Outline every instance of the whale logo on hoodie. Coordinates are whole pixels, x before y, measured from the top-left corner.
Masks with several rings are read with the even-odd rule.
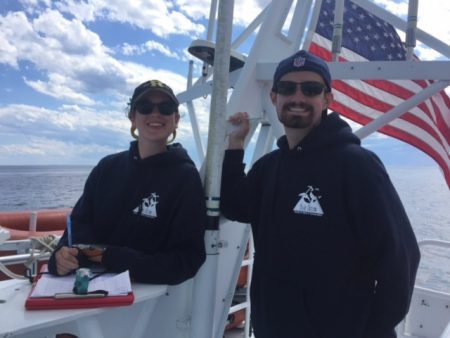
[[[158,204],[158,200],[159,196],[155,193],[151,193],[150,197],[144,198],[142,199],[142,203],[133,210],[133,213],[139,215],[151,218],[156,218],[157,216],[156,205]]]
[[[318,195],[319,189],[317,188],[313,188],[312,186],[308,186],[308,188],[306,191],[299,194],[300,198],[293,210],[296,213],[312,215],[317,216],[323,216],[324,213],[319,202],[320,196]]]

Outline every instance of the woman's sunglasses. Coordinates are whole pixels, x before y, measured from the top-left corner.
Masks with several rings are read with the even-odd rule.
[[[297,87],[299,87],[303,95],[307,97],[313,97],[318,95],[322,93],[326,89],[325,85],[319,82],[311,81],[307,81],[299,83],[291,81],[278,81],[274,87],[273,91],[281,95],[288,96],[295,94],[297,90]]]
[[[135,108],[140,114],[147,115],[151,114],[154,110],[156,106],[158,110],[162,115],[168,116],[173,114],[177,111],[177,107],[173,102],[169,101],[159,102],[161,103],[156,103],[149,101],[140,101],[135,104]]]

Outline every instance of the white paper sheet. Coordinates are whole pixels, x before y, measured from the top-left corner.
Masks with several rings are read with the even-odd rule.
[[[131,287],[131,283],[128,270],[119,274],[107,273],[97,277],[90,281],[88,288],[88,293],[97,290],[103,290],[108,291],[108,296],[125,295],[132,291]],[[42,274],[30,296],[33,297],[52,297],[59,293],[72,293],[75,280],[75,275],[59,277],[48,274]]]

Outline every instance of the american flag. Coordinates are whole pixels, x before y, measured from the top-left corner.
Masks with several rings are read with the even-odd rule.
[[[433,158],[441,168],[448,186],[450,187],[450,98],[442,90],[378,131],[406,142],[420,149]],[[364,125],[370,122],[428,86],[433,81],[423,80],[336,80],[332,82],[335,101],[330,108],[355,121]],[[376,16],[366,11],[350,1],[346,0],[344,10],[342,49],[340,56],[340,61],[375,61],[406,60],[406,50],[394,27]],[[331,53],[335,0],[323,0],[321,9],[315,33],[310,46],[310,51],[327,61],[332,61]]]

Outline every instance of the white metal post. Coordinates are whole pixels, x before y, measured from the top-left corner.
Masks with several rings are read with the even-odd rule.
[[[418,0],[409,0],[408,9],[407,27],[406,34],[406,40],[405,42],[407,54],[406,55],[406,60],[410,61],[413,57],[414,53],[414,48],[416,45],[416,30],[417,26],[418,4]]]
[[[332,51],[333,57],[332,61],[338,61],[339,56],[341,52],[342,41],[343,25],[344,0],[336,0],[335,5],[335,10],[333,30]]]
[[[218,20],[213,73],[213,85],[206,161],[205,188],[208,224],[205,236],[207,258],[205,263],[197,274],[194,287],[194,297],[196,301],[193,308],[191,338],[210,338],[214,336],[214,309],[219,248],[219,199],[225,136],[227,97],[228,92],[231,38],[234,0],[220,0],[218,10]]]
[[[200,132],[198,124],[194,106],[192,100],[186,102],[187,107],[190,119],[192,129],[194,136],[196,146],[199,159],[200,163],[204,161],[204,151],[203,146],[201,141]],[[187,86],[187,90],[192,89],[193,69],[193,63],[192,59],[189,63],[189,69]]]

